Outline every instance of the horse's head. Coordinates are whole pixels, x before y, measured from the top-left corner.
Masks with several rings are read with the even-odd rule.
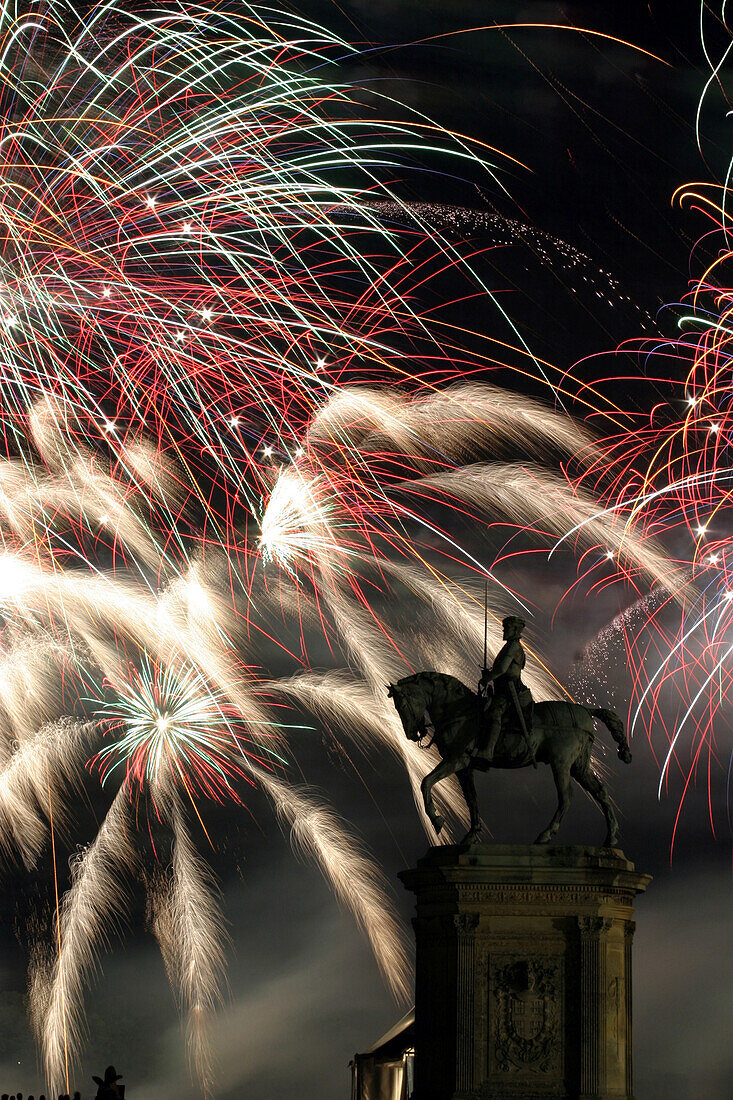
[[[401,721],[406,737],[410,740],[419,743],[427,732],[425,721],[425,704],[422,698],[416,698],[414,690],[412,692],[408,684],[388,684],[388,697],[392,699]]]

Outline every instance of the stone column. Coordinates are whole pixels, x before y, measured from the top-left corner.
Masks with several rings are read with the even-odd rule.
[[[580,973],[581,993],[580,1016],[580,1039],[582,1052],[580,1089],[582,1099],[600,1096],[599,1090],[606,1079],[606,1064],[607,982],[605,946],[600,939],[614,926],[610,918],[579,916],[578,921],[580,936]]]
[[[456,1084],[459,1095],[469,1094],[474,1082],[474,1046],[475,1026],[474,1013],[475,991],[474,986],[475,964],[475,933],[479,923],[479,914],[474,912],[454,913],[453,920],[457,938],[456,1023]]]
[[[498,845],[436,847],[400,878],[416,895],[416,1027],[415,1100],[633,1100],[631,1060],[631,951],[633,898],[650,882],[617,850],[577,847]]]
[[[636,926],[635,922],[630,920],[626,924],[624,930],[625,980],[625,1034],[626,1056],[626,1085],[627,1095],[631,1096],[633,1092],[633,1060],[632,1037],[632,947],[633,937]]]

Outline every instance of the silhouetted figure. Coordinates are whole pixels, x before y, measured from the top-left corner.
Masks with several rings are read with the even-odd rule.
[[[46,1100],[45,1094],[40,1094],[39,1099],[40,1100]]]
[[[75,1091],[73,1095],[73,1100],[81,1100],[81,1095],[79,1091]],[[29,1098],[29,1100],[32,1100],[32,1098]]]
[[[110,1064],[105,1071],[104,1080],[94,1075],[92,1079],[98,1086],[98,1090],[96,1096],[96,1100],[124,1100],[124,1086],[117,1085],[122,1076],[117,1074],[114,1066]]]
[[[9,1100],[9,1094],[3,1094],[0,1096],[0,1100]]]
[[[27,1100],[34,1100],[34,1096],[32,1094],[28,1096]]]

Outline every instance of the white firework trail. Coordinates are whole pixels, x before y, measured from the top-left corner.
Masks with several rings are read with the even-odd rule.
[[[96,967],[100,950],[108,945],[112,932],[120,930],[127,913],[127,900],[124,888],[124,879],[134,872],[138,857],[133,843],[129,793],[121,787],[112,803],[96,836],[84,853],[74,861],[70,886],[58,911],[56,933],[57,953],[49,972],[30,981],[30,1015],[39,1038],[46,1075],[54,1092],[58,1093],[68,1085],[71,1055],[79,1049],[85,1036],[83,993]]]
[[[283,783],[258,769],[256,775],[271,799],[280,818],[290,826],[292,841],[297,848],[316,861],[340,902],[350,911],[367,937],[384,978],[399,1001],[406,1002],[410,992],[409,967],[401,929],[393,914],[393,908],[384,878],[362,847],[347,831],[334,812],[313,798],[308,792]]]
[[[156,888],[151,891],[152,928],[159,944],[171,984],[176,991],[186,1015],[186,1045],[192,1070],[206,1097],[213,1091],[215,1075],[211,1052],[210,1034],[221,997],[221,984],[224,968],[226,940],[222,928],[222,917],[218,901],[218,891],[211,871],[195,850],[178,800],[171,789],[162,802],[162,809],[169,822],[174,839],[170,870],[159,877]]]
[[[47,843],[52,819],[55,829],[63,831],[71,809],[70,791],[78,787],[94,736],[93,724],[66,717],[46,724],[34,733],[27,731],[23,741],[9,747],[7,762],[0,773],[0,849],[10,862],[19,856],[27,869],[33,868]]]

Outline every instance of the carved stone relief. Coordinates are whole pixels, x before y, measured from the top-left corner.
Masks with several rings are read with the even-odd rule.
[[[494,957],[490,962],[491,969],[490,986],[493,992],[493,1058],[496,1070],[508,1074],[556,1074],[561,1071],[563,1056],[563,979],[560,959],[543,956],[526,957],[505,955]]]

